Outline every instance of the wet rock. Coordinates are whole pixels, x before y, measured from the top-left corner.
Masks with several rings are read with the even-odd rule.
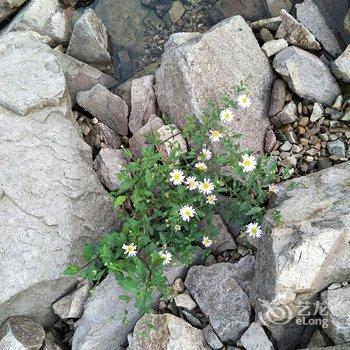
[[[269,115],[271,117],[275,116],[278,113],[283,109],[286,97],[286,84],[283,80],[279,79],[276,79],[273,85],[273,89],[272,90],[270,106]]]
[[[249,108],[235,111],[236,118],[228,128],[233,133],[239,133],[244,135],[241,141],[242,146],[257,151],[262,151],[265,133],[269,123],[266,117],[273,76],[268,59],[261,50],[252,31],[239,15],[225,20],[214,27],[209,31],[185,42],[181,45],[167,47],[162,57],[162,63],[156,74],[156,84],[155,88],[158,104],[161,112],[172,117],[175,124],[181,126],[185,124],[187,115],[192,114],[200,115],[207,106],[208,99],[218,100],[224,91],[232,91],[232,86],[239,84],[240,80],[252,75],[249,85],[249,93],[252,99],[252,104]],[[187,39],[188,35],[176,35]],[[259,77],[254,73],[259,70]]]
[[[273,130],[271,129],[270,129],[266,132],[264,144],[265,145],[264,148],[266,153],[271,153],[274,148],[276,144],[277,140],[276,136]]]
[[[41,347],[45,337],[45,332],[43,328],[39,323],[35,322],[27,317],[15,316],[9,318],[3,325],[0,330],[0,350],[14,350],[18,349],[23,350],[39,350]]]
[[[129,128],[132,133],[136,133],[140,128],[146,124],[149,118],[152,114],[156,114],[157,107],[156,106],[156,99],[155,94],[153,88],[153,75],[148,75],[137,79],[132,80],[131,85],[131,111],[129,121]]]
[[[260,323],[256,322],[253,322],[241,337],[240,341],[245,349],[248,350],[254,350],[258,349],[265,350],[274,350],[274,347],[268,338],[265,332]]]
[[[335,33],[333,32],[332,28],[328,26],[327,18],[325,18],[317,5],[317,2],[313,0],[306,0],[301,3],[295,6],[296,10],[296,16],[297,20],[307,27],[315,36],[318,41],[322,45],[323,49],[335,57],[337,57],[342,51]]]
[[[18,10],[27,0],[19,0],[14,2],[11,0],[3,0],[1,1],[0,14],[0,23],[1,23],[5,20],[12,14]]]
[[[315,103],[313,107],[312,112],[310,119],[311,122],[314,122],[322,118],[324,111],[323,106],[319,103]]]
[[[289,44],[305,49],[312,50],[317,50],[321,49],[321,48],[314,35],[302,24],[297,21],[294,17],[290,15],[283,9],[281,12],[281,18],[282,22],[276,34],[276,38],[278,39],[282,38],[286,39]]]
[[[183,293],[178,295],[174,298],[175,304],[178,308],[179,307],[189,310],[193,310],[194,309],[198,306],[197,305],[193,300],[190,295],[186,293]]]
[[[346,152],[344,143],[340,140],[334,140],[336,141],[331,141],[327,142],[327,149],[330,154],[330,155],[334,155],[339,157],[340,158],[345,158],[345,152]]]
[[[350,81],[350,44],[343,53],[332,63],[331,68],[334,75],[340,80],[349,83]]]
[[[172,22],[172,23],[176,23],[181,19],[185,12],[185,9],[181,1],[179,0],[175,0],[177,1],[174,1],[169,11],[169,15]]]
[[[133,350],[153,350],[157,349],[162,350],[170,349],[177,350],[189,349],[187,350],[209,350],[210,348],[206,343],[202,331],[193,327],[183,320],[173,315],[169,314],[158,315],[154,314],[147,314],[138,321],[134,329]],[[144,337],[147,331],[148,336]]]
[[[279,16],[281,12],[281,10],[286,10],[284,11],[289,12],[291,10],[292,6],[292,1],[290,0],[265,0],[270,15],[273,16]]]
[[[77,94],[77,103],[88,112],[105,124],[118,134],[123,135],[128,135],[128,107],[122,99],[109,91],[103,85],[98,84],[88,91],[82,91]]]
[[[245,294],[232,275],[234,268],[232,264],[226,263],[220,263],[209,267],[197,266],[190,268],[185,283],[188,290],[194,298],[200,308],[208,318],[211,325],[221,340],[222,341],[229,341],[236,342],[247,328],[249,324],[251,308],[247,295]]]
[[[286,40],[282,38],[283,39],[273,40],[266,42],[265,43],[262,47],[262,49],[268,57],[270,57],[276,54],[285,48],[288,47],[288,44]]]
[[[212,349],[217,350],[221,349],[223,346],[223,344],[213,329],[211,325],[207,325],[203,330],[203,334],[207,343]]]
[[[293,46],[283,50],[276,55],[273,62],[273,67],[283,78],[294,92],[301,97],[313,102],[318,102],[327,105],[332,105],[336,97],[340,95],[340,89],[329,69],[317,56],[313,55],[308,52]],[[322,85],[322,89],[318,88]]]
[[[297,119],[297,107],[293,100],[291,101],[283,108],[281,112],[280,112],[274,117],[270,119],[272,124],[278,127],[282,125],[285,125],[290,124],[296,121]]]
[[[278,17],[276,17],[265,19],[261,19],[257,21],[251,23],[250,26],[253,30],[261,30],[259,29],[265,28],[269,30],[277,31],[278,28],[281,23],[281,18],[278,13]]]
[[[123,169],[126,164],[125,158],[124,157],[123,150],[117,149],[102,148],[93,163],[94,168],[97,173],[99,179],[110,191],[114,191],[119,189],[120,183],[117,177],[118,175]]]
[[[74,27],[74,28],[66,53],[71,56],[107,74],[113,75],[115,71],[113,60],[111,56],[111,49],[107,29],[100,19],[92,9],[87,9],[84,13],[78,20]]]

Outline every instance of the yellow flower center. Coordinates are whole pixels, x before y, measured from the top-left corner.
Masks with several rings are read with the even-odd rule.
[[[251,233],[254,235],[258,234],[257,233],[257,228],[256,227],[252,227],[251,229]]]
[[[185,216],[191,216],[192,212],[188,209],[187,208],[184,212]]]
[[[203,187],[205,190],[209,189],[209,184],[207,183],[203,183]]]
[[[246,161],[245,159],[243,163],[244,165],[245,166],[251,166],[252,164],[251,160],[250,159],[246,159]]]
[[[243,104],[244,103],[247,103],[248,101],[248,97],[246,96],[245,95],[242,99]]]
[[[180,180],[181,177],[179,173],[175,173],[177,174],[174,174],[173,178],[175,179],[173,180]]]
[[[132,248],[134,247],[128,246],[127,248],[127,252],[130,253],[132,253],[134,249]]]

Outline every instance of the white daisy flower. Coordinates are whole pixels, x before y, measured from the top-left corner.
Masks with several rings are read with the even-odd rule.
[[[256,238],[260,238],[261,237],[263,232],[258,224],[259,223],[251,223],[247,225],[246,233],[250,235],[249,236]]]
[[[195,164],[195,168],[201,171],[205,171],[207,170],[207,166],[206,164],[202,162],[199,162]]]
[[[270,184],[268,188],[268,191],[274,193],[278,193],[279,191],[279,189],[276,184]]]
[[[205,178],[204,181],[199,183],[198,188],[201,193],[207,194],[211,194],[214,189],[214,185],[210,180],[210,179]]]
[[[212,245],[213,241],[211,240],[210,240],[208,236],[204,236],[202,240],[202,244],[207,248],[208,248]]]
[[[185,205],[180,210],[180,215],[183,221],[189,221],[190,219],[190,218],[194,217],[195,213],[196,213],[195,209],[191,206]]]
[[[202,155],[206,161],[209,161],[212,157],[212,153],[209,149],[205,148],[203,148],[201,152],[202,154]]]
[[[238,105],[242,108],[246,108],[250,106],[251,105],[251,101],[249,97],[247,97],[249,96],[245,94],[238,96]]]
[[[176,232],[177,231],[180,231],[181,230],[181,226],[177,224],[176,224],[174,228]]]
[[[214,203],[218,200],[217,199],[216,195],[208,195],[206,199],[207,199],[206,202],[206,203],[211,204],[216,204]]]
[[[228,123],[232,121],[234,117],[233,112],[231,109],[225,109],[220,112],[220,120],[225,123]]]
[[[163,265],[168,265],[172,259],[172,254],[170,252],[166,251],[162,251],[158,253],[163,260]]]
[[[191,177],[187,177],[186,182],[187,186],[187,190],[188,188],[191,192],[191,190],[195,190],[197,188],[198,184],[198,182],[197,182],[195,177],[193,176],[189,176]]]
[[[256,167],[257,163],[255,157],[252,155],[244,154],[242,158],[242,162],[237,163],[242,167],[244,172],[248,172],[253,171]]]
[[[136,248],[137,250],[137,246],[132,243],[128,245],[124,244],[123,243],[122,249],[125,250],[124,254],[127,254],[129,258],[130,257],[136,256],[137,253]]]
[[[185,178],[184,174],[182,170],[174,169],[170,174],[170,180],[175,186],[179,185],[183,182]]]
[[[221,132],[217,130],[210,130],[209,133],[209,137],[212,142],[218,142],[223,136]]]

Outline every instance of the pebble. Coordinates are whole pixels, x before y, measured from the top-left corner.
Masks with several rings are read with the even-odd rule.
[[[319,103],[315,103],[313,107],[312,112],[310,119],[311,122],[314,122],[322,118],[324,111],[323,106]]]
[[[328,141],[329,140],[329,136],[327,134],[323,133],[318,135],[320,136],[319,137],[324,141]]]
[[[269,116],[272,117],[276,115],[278,113],[283,109],[286,96],[286,83],[282,80],[277,78],[274,82],[271,94],[271,99],[269,112]]]
[[[266,153],[271,153],[274,148],[276,144],[277,141],[276,136],[273,130],[271,129],[269,129],[266,133],[265,137],[264,146]]]
[[[175,304],[178,308],[179,307],[186,309],[190,311],[196,308],[197,306],[197,305],[188,293],[183,293],[178,295],[174,298]]]
[[[302,150],[302,146],[300,145],[293,145],[292,150],[293,153],[300,153]]]
[[[318,150],[314,148],[310,148],[312,149],[307,150],[305,153],[310,156],[315,156],[318,152]]]
[[[300,118],[298,122],[299,126],[305,127],[308,126],[309,122],[309,118],[304,116]]]
[[[298,138],[294,131],[288,131],[284,133],[285,136],[287,140],[288,141],[293,144],[296,144],[298,142]]]
[[[311,156],[306,156],[305,159],[305,161],[309,163],[313,161],[315,159]]]
[[[334,104],[333,104],[332,108],[338,111],[340,111],[342,107],[343,102],[343,98],[342,95],[339,95],[336,99]]]
[[[183,280],[180,278],[176,278],[172,286],[175,292],[181,294],[179,293],[183,293],[185,289],[185,286]]]
[[[273,56],[285,48],[288,47],[288,44],[286,40],[282,38],[282,39],[275,40],[271,40],[264,43],[264,44],[261,48],[264,53],[269,57]]]
[[[306,130],[304,127],[300,126],[298,126],[297,131],[300,135],[301,135],[305,134]]]
[[[292,149],[292,145],[289,141],[285,141],[280,148],[283,151],[290,151]]]
[[[283,159],[285,159],[289,157],[290,155],[290,153],[285,151],[284,151],[280,153],[280,157]]]
[[[336,141],[329,141],[327,144],[327,149],[331,156],[336,156],[340,158],[345,158],[345,146],[343,142],[339,140],[334,140]]]

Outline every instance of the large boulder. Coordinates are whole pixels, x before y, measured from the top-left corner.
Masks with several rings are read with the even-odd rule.
[[[208,105],[209,100],[219,100],[223,94],[232,92],[234,87],[239,84],[241,80],[247,80],[252,103],[249,108],[235,111],[234,121],[228,126],[232,132],[242,134],[242,145],[255,151],[262,151],[264,135],[269,124],[267,116],[269,99],[273,81],[273,74],[268,59],[262,51],[252,31],[241,16],[236,16],[223,21],[202,35],[176,34],[176,40],[170,37],[171,44],[166,45],[160,68],[156,71],[156,81],[155,90],[160,111],[171,117],[179,127],[184,125],[189,114],[195,114],[199,116]],[[184,40],[179,40],[180,35]]]
[[[0,253],[2,257],[0,264],[0,277],[4,287],[0,291],[0,324],[10,316],[18,314],[31,317],[45,326],[49,325],[56,319],[51,306],[54,302],[74,288],[77,283],[75,279],[62,276],[64,270],[69,263],[81,263],[81,251],[83,243],[97,239],[102,234],[110,230],[114,221],[112,206],[104,190],[93,171],[91,161],[91,150],[83,140],[71,115],[71,105],[63,72],[59,61],[48,46],[44,45],[28,33],[9,33],[0,40],[0,121],[2,125],[0,133],[0,220],[2,229],[1,234]]]
[[[350,190],[349,186],[350,176],[350,161],[322,171],[293,180],[292,190],[290,181],[282,184],[275,200],[276,207],[270,210],[263,220],[264,238],[259,241],[258,250],[256,258],[256,272],[254,280],[254,296],[257,314],[264,318],[265,313],[276,324],[290,321],[296,314],[301,303],[311,301],[321,291],[334,282],[348,281],[350,277]],[[283,225],[277,225],[272,217],[276,208],[280,213],[283,221]],[[265,305],[269,305],[268,311]],[[287,314],[288,318],[284,319]]]

